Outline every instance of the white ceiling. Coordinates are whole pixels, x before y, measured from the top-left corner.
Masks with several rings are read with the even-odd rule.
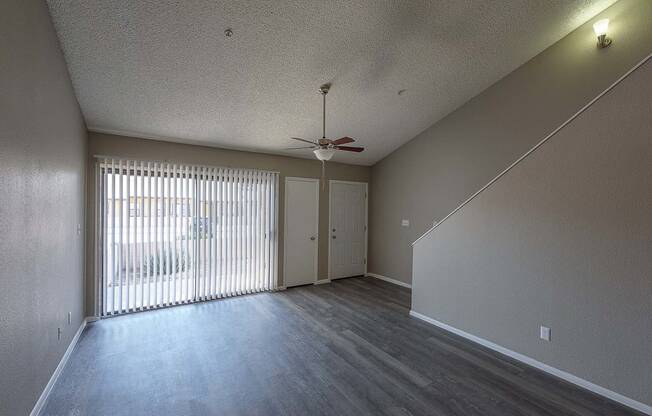
[[[394,1],[208,0],[47,0],[69,67],[74,87],[89,129],[230,148],[313,157],[310,151],[283,151],[284,147],[297,145],[287,137],[321,138],[321,98],[316,89],[324,82],[334,83],[328,98],[327,136],[334,139],[348,134],[367,150],[359,154],[340,152],[333,160],[366,165],[374,163],[611,4],[616,0],[522,0],[500,1],[466,0]],[[226,38],[224,29],[233,28],[234,36]]]

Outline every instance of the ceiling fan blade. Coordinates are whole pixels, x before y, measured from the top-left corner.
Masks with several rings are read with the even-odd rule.
[[[359,152],[361,152],[365,149],[362,147],[342,146],[335,146],[336,149],[346,151]]]
[[[315,149],[315,146],[303,146],[299,147],[291,147],[285,148],[282,150],[290,150],[307,149]]]
[[[318,143],[316,142],[300,138],[292,137],[291,138],[291,139],[300,141],[308,143],[315,145],[318,145]]]
[[[335,145],[340,145],[354,142],[355,140],[355,139],[348,137],[343,137],[341,138],[330,142]]]

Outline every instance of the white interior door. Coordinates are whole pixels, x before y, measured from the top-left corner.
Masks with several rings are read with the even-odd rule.
[[[367,214],[367,184],[354,182],[330,181],[330,242],[329,246],[330,278],[334,279],[365,274],[366,264],[366,248],[367,240],[366,236]]]
[[[286,178],[285,189],[285,200],[284,277],[284,285],[288,287],[313,283],[317,280],[318,252],[318,209],[319,183],[318,179],[300,178]]]

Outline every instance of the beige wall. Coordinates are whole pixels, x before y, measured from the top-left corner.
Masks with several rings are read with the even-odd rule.
[[[597,49],[591,25],[598,17],[593,19],[483,92],[374,166],[370,194],[369,255],[369,271],[407,282],[411,282],[412,242],[430,227],[433,221],[441,219],[567,119],[645,56],[652,51],[652,2],[648,0],[622,0],[599,15],[611,18],[610,33],[614,43],[607,49]],[[402,218],[410,220],[410,228],[400,227]]]
[[[89,195],[94,195],[93,183],[93,155],[117,156],[137,159],[181,162],[214,166],[259,169],[280,172],[279,195],[279,284],[282,284],[283,266],[284,188],[285,176],[300,177],[321,178],[321,163],[315,160],[239,151],[118,136],[90,132],[89,137],[89,182],[88,189]],[[319,258],[319,279],[326,279],[328,275],[328,185],[324,191],[320,187]],[[368,182],[370,177],[370,167],[365,167],[329,162],[326,169],[327,179]],[[87,286],[87,312],[93,313],[93,294],[94,289],[92,265],[92,246],[90,243],[88,249]],[[87,227],[89,231],[88,242],[94,241],[93,230],[93,216],[89,215]],[[94,213],[94,198],[89,198],[88,213]]]
[[[84,223],[84,165],[86,158],[86,131],[45,2],[36,0],[1,0],[0,8],[0,415],[24,415],[29,414],[84,318],[83,265],[83,232],[77,233],[77,226]],[[72,323],[67,323],[67,313],[72,312]],[[56,336],[59,326],[63,331],[61,339]]]
[[[413,310],[439,321],[488,340],[648,405],[652,408],[652,64],[652,59],[470,202],[417,243],[414,250]],[[539,325],[552,328],[552,342],[539,341]]]

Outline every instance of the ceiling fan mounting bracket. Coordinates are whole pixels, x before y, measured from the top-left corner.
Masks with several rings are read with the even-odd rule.
[[[330,83],[327,83],[320,86],[319,91],[320,93],[325,95],[329,92],[331,85]]]

